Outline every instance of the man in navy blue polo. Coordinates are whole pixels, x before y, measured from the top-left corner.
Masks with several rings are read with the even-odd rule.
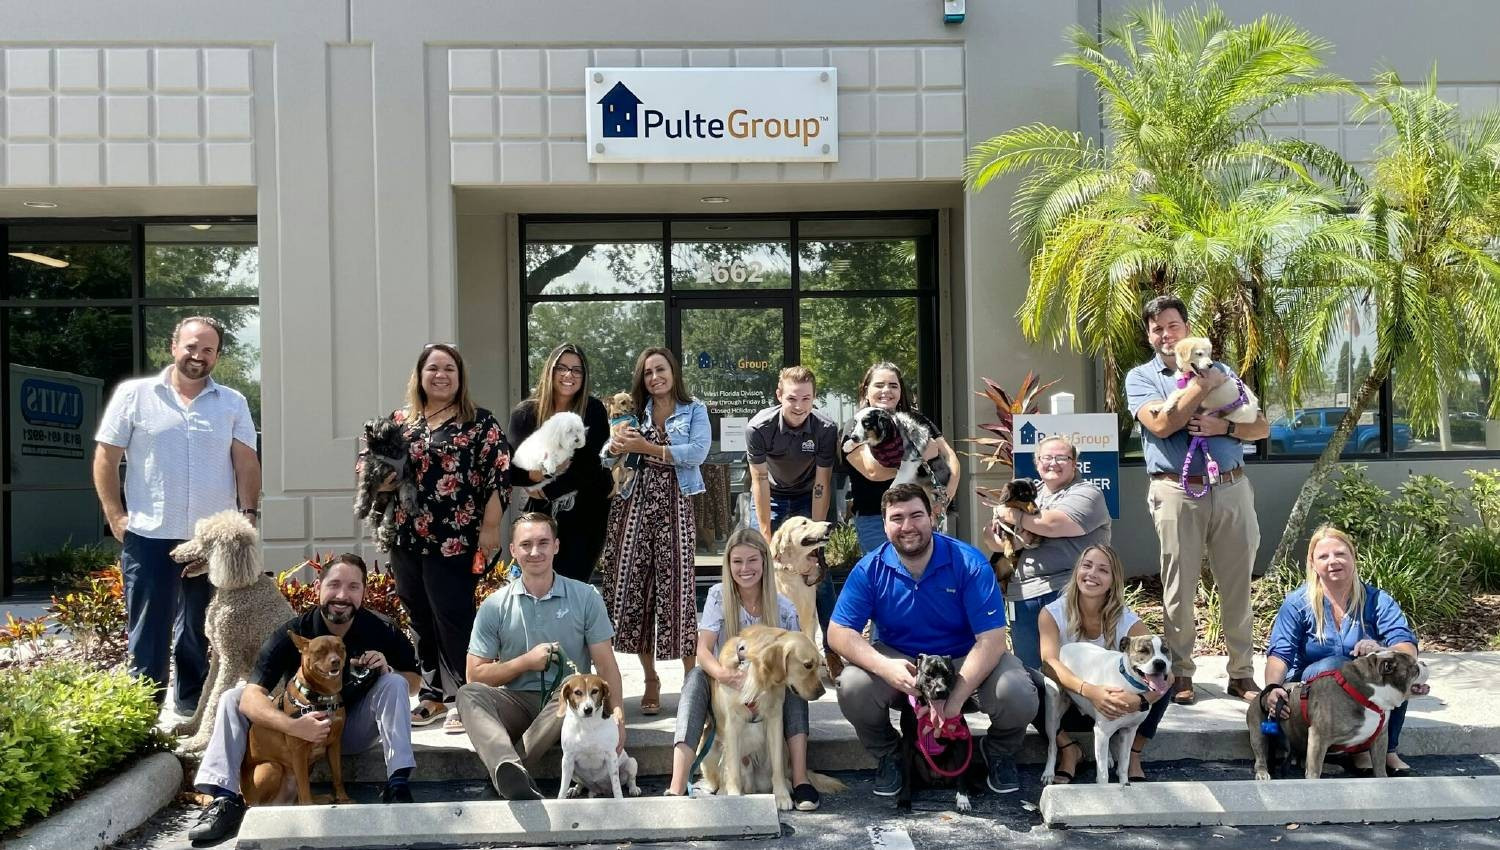
[[[988,787],[998,794],[1012,793],[1020,788],[1014,760],[1038,705],[1038,693],[1023,664],[1007,649],[1005,601],[986,558],[978,549],[935,531],[927,492],[915,484],[892,485],[881,500],[887,542],[862,558],[847,578],[833,614],[827,637],[829,645],[849,662],[837,681],[839,705],[864,746],[879,762],[874,793],[891,797],[901,793],[900,734],[890,723],[889,710],[915,693],[915,657],[922,653],[954,656],[959,678],[948,701],[933,707],[946,719],[960,713],[972,696],[991,723],[980,748],[988,767]],[[860,634],[873,619],[880,639],[873,645]]]

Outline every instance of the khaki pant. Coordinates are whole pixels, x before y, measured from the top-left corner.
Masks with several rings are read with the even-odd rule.
[[[562,720],[558,715],[559,690],[554,692],[546,705],[541,705],[541,692],[516,690],[470,682],[459,689],[457,704],[467,733],[487,771],[490,780],[494,785],[496,768],[502,763],[511,762],[521,764],[529,770],[534,767],[538,759],[551,749],[560,739]]]
[[[1191,499],[1176,480],[1150,480],[1147,503],[1160,542],[1160,573],[1163,584],[1165,640],[1173,656],[1173,674],[1191,677],[1196,669],[1192,656],[1195,639],[1195,598],[1205,554],[1220,598],[1220,614],[1229,655],[1228,671],[1231,678],[1252,677],[1252,621],[1250,591],[1253,566],[1259,543],[1259,527],[1254,505],[1254,490],[1247,476],[1230,483],[1217,484],[1201,499]]]

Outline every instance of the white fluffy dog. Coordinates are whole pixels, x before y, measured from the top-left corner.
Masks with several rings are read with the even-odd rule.
[[[1175,412],[1179,405],[1180,398],[1193,378],[1204,377],[1215,364],[1211,341],[1203,337],[1188,337],[1179,341],[1174,348],[1176,362],[1178,366],[1177,389],[1168,397],[1164,410],[1168,414]],[[1222,418],[1238,424],[1249,424],[1256,421],[1259,410],[1258,398],[1247,385],[1232,379],[1226,381],[1210,392],[1200,401],[1199,411],[1212,413],[1235,403],[1242,388],[1245,395],[1245,402],[1223,413]]]
[[[571,459],[575,451],[583,447],[586,440],[586,427],[581,417],[572,412],[562,411],[554,414],[544,422],[518,446],[512,457],[513,465],[529,471],[541,470],[548,478],[555,476],[562,465]]]
[[[197,576],[206,571],[215,591],[206,611],[205,635],[210,645],[210,665],[202,694],[193,717],[173,730],[175,734],[192,736],[178,747],[183,754],[202,752],[210,740],[221,695],[251,674],[264,640],[294,616],[292,608],[280,592],[274,579],[263,572],[259,537],[253,525],[236,510],[225,510],[197,521],[193,538],[172,549],[172,559],[186,565],[185,576]]]

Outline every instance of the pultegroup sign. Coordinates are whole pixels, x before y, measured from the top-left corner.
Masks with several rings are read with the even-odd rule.
[[[586,68],[588,158],[590,163],[793,162],[837,162],[837,81],[835,67],[818,68]]]
[[[1065,436],[1078,451],[1077,478],[1091,482],[1103,491],[1112,518],[1119,519],[1119,441],[1118,422],[1115,414],[1017,414],[1013,421],[1013,456],[1015,477],[1038,478],[1038,471],[1035,461],[1037,445],[1046,437]]]

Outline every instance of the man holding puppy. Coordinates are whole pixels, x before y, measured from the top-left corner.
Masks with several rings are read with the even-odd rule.
[[[422,684],[412,643],[383,617],[363,609],[367,565],[359,556],[345,553],[324,566],[317,583],[318,607],[288,621],[264,642],[249,683],[226,692],[220,700],[212,736],[193,784],[197,791],[215,797],[188,834],[193,842],[214,843],[236,833],[247,807],[240,793],[240,770],[248,745],[250,725],[256,724],[317,744],[326,741],[332,723],[326,712],[316,711],[294,717],[278,709],[270,693],[296,675],[302,659],[287,631],[308,639],[331,634],[343,639],[348,657],[341,696],[347,712],[341,740],[343,753],[358,753],[380,741],[389,778],[381,796],[384,803],[412,803],[408,781],[415,764],[411,743],[408,700]]]
[[[986,761],[988,787],[1000,795],[1017,791],[1020,784],[1013,759],[1038,708],[1038,691],[1023,664],[1008,649],[1004,600],[987,559],[974,547],[935,531],[927,493],[916,483],[893,485],[881,499],[887,543],[864,556],[849,575],[834,612],[828,635],[829,646],[850,661],[837,680],[839,706],[867,750],[879,760],[874,793],[893,797],[901,792],[900,735],[891,725],[889,711],[916,693],[914,660],[918,654],[949,655],[958,668],[958,677],[949,699],[932,707],[943,720],[961,714],[972,695],[991,723],[980,749]],[[880,641],[872,646],[860,632],[873,619]]]
[[[1145,459],[1150,479],[1147,503],[1159,538],[1164,604],[1164,635],[1172,654],[1176,680],[1173,702],[1192,705],[1196,698],[1193,690],[1196,589],[1205,554],[1220,598],[1223,629],[1228,650],[1229,694],[1249,701],[1261,691],[1253,679],[1252,656],[1251,577],[1260,536],[1252,486],[1243,473],[1243,444],[1265,438],[1270,430],[1263,412],[1250,425],[1237,425],[1219,417],[1197,414],[1199,403],[1212,389],[1239,377],[1223,363],[1190,381],[1175,411],[1166,412],[1166,400],[1176,388],[1174,345],[1191,334],[1185,304],[1175,297],[1161,295],[1146,304],[1142,313],[1148,340],[1157,356],[1127,373],[1125,388],[1131,413],[1140,422]],[[1184,467],[1193,438],[1206,437],[1207,452],[1219,466],[1219,482],[1209,485],[1203,455],[1196,455],[1185,472]],[[1199,499],[1189,494],[1184,485],[1195,493],[1208,489]]]
[[[542,800],[523,762],[532,765],[559,740],[563,719],[559,713],[558,684],[572,672],[587,673],[596,667],[610,689],[621,750],[625,742],[622,681],[611,643],[614,633],[601,596],[591,585],[554,573],[553,564],[558,547],[556,520],[545,513],[525,513],[514,522],[510,548],[522,574],[486,598],[477,612],[467,655],[466,685],[460,688],[457,700],[469,736],[497,792],[506,800]]]

